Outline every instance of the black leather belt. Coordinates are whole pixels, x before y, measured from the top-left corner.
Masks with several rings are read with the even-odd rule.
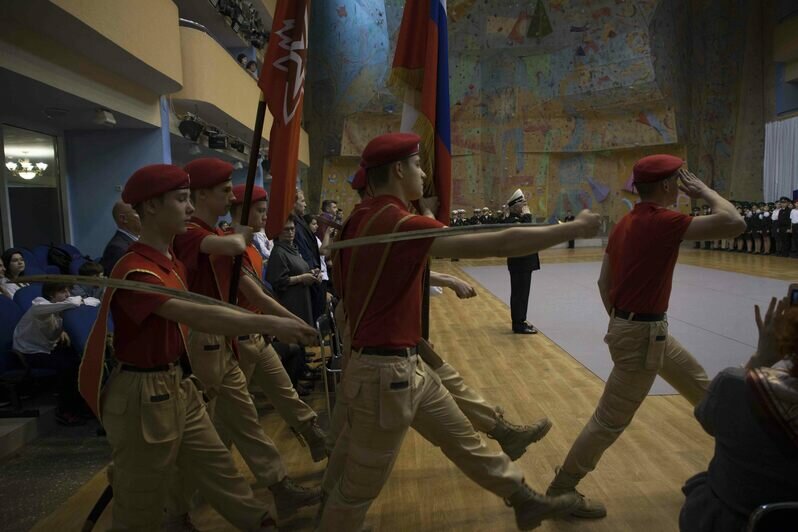
[[[169,371],[173,368],[180,364],[172,363],[170,364],[162,365],[146,368],[139,367],[127,364],[120,364],[120,371],[125,371],[139,373],[148,373],[165,372]]]
[[[616,309],[614,311],[614,316],[621,319],[625,319],[630,321],[649,322],[662,321],[666,319],[666,314],[664,313],[651,314],[641,313],[634,313]]]
[[[416,346],[412,347],[406,348],[393,348],[371,347],[366,347],[361,350],[361,354],[377,356],[390,356],[409,357],[417,354],[418,350]]]

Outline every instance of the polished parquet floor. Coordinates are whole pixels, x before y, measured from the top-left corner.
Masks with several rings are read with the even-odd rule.
[[[477,285],[480,296],[461,302],[450,292],[431,299],[432,339],[438,351],[461,372],[468,383],[505,410],[508,420],[526,423],[546,414],[555,425],[545,440],[533,445],[517,463],[532,487],[543,491],[595,406],[604,383],[543,335],[522,336],[509,333],[509,309],[500,301]],[[683,499],[680,489],[686,478],[706,468],[714,444],[695,421],[688,403],[679,396],[648,397],[630,427],[604,456],[596,471],[582,482],[581,491],[606,503],[609,514],[605,519],[593,521],[562,520],[544,523],[538,530],[600,532],[637,531],[653,532],[678,530],[678,515]],[[366,524],[379,531],[515,531],[513,513],[500,499],[480,489],[444,458],[440,451],[411,431],[405,442],[393,474],[369,514]],[[798,280],[798,260],[712,251],[697,251],[684,247],[679,260],[685,264],[787,280]],[[101,472],[33,529],[39,531],[77,531],[106,483]],[[261,420],[282,451],[289,474],[304,483],[318,483],[324,466],[311,464],[306,450],[299,446],[282,420],[272,410]],[[550,251],[541,255],[545,267],[556,267],[557,262],[600,261],[603,251],[598,248]],[[232,530],[231,526],[205,505],[192,516],[199,530]],[[450,262],[434,261],[433,269],[467,278],[458,265],[501,264],[501,260]],[[303,511],[280,530],[312,530],[313,510]],[[111,521],[108,509],[94,530],[107,530]],[[324,409],[322,395],[315,395],[310,402],[320,410]],[[490,439],[488,445],[498,448]]]

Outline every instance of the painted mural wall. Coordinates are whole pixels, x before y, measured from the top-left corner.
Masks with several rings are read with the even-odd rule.
[[[756,98],[756,70],[743,81],[745,68],[761,57],[761,36],[751,19],[753,0],[448,0],[454,208],[498,207],[520,186],[531,198],[531,206],[538,217],[562,217],[566,211],[589,207],[614,220],[629,210],[637,198],[629,184],[633,162],[645,154],[661,152],[678,155],[724,194],[733,189],[735,168],[745,169],[745,180],[756,180],[756,132],[762,121],[756,108],[745,116],[738,109]],[[400,107],[384,88],[405,0],[333,2],[347,7],[345,17],[339,9],[327,30],[341,36],[352,10],[377,5],[381,23],[346,34],[359,50],[376,32],[381,40],[368,58],[379,52],[386,62],[360,63],[372,73],[329,75],[337,94],[348,90],[362,95],[358,109],[341,110],[336,118],[335,141],[338,151],[321,166],[322,197],[347,197],[341,178],[354,172],[359,154],[372,136],[397,129]],[[361,78],[375,81],[370,92],[358,83]],[[737,187],[750,193],[751,187]]]

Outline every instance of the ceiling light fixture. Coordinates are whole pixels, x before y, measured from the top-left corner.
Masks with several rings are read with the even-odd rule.
[[[17,162],[11,161],[7,161],[5,165],[8,170],[13,174],[16,175],[25,180],[31,180],[36,177],[41,176],[48,167],[48,164],[42,162],[32,163],[27,159],[22,159]]]

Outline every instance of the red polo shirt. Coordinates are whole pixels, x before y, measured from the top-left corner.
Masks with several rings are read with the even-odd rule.
[[[164,365],[178,360],[186,350],[178,324],[154,314],[162,304],[170,299],[168,296],[119,289],[115,291],[111,303],[111,311],[114,322],[114,344],[115,356],[120,362],[146,368]],[[185,267],[176,258],[171,260],[155,249],[139,242],[134,242],[128,249],[128,253],[136,253],[140,258],[134,272],[125,277],[125,272],[114,270],[113,277],[143,282],[155,285],[166,286],[162,279],[171,276],[179,277],[180,284],[184,284],[186,276]]]
[[[434,239],[422,239],[392,244],[373,295],[352,338],[353,348],[372,347],[401,348],[414,346],[421,340],[421,315],[423,274],[427,263],[429,250]],[[386,245],[373,245],[359,248],[341,250],[336,267],[343,285],[341,292],[351,327],[360,313],[364,297],[376,274]],[[380,196],[360,203],[349,218],[341,236],[342,240],[356,238],[364,231],[367,223],[383,206],[389,206],[378,218],[368,234],[388,234],[403,217],[410,216],[399,228],[398,232],[445,227],[441,223],[433,219],[410,214],[401,200],[392,196]],[[356,284],[360,295],[353,297],[354,287],[347,287],[347,281]],[[346,274],[351,271],[356,273],[350,277]]]
[[[610,302],[617,309],[638,313],[662,313],[667,312],[672,285],[672,278],[682,239],[692,219],[689,215],[682,214],[649,202],[641,202],[618,222],[610,236],[606,251],[609,256],[611,268]]]
[[[202,242],[207,236],[224,234],[220,229],[212,228],[199,218],[193,217],[186,233],[176,235],[173,244],[177,258],[184,263],[188,273],[188,287],[190,291],[221,300],[221,296],[216,284],[216,280],[210,260],[210,255],[201,252],[200,247]],[[232,262],[229,269],[232,270]]]

